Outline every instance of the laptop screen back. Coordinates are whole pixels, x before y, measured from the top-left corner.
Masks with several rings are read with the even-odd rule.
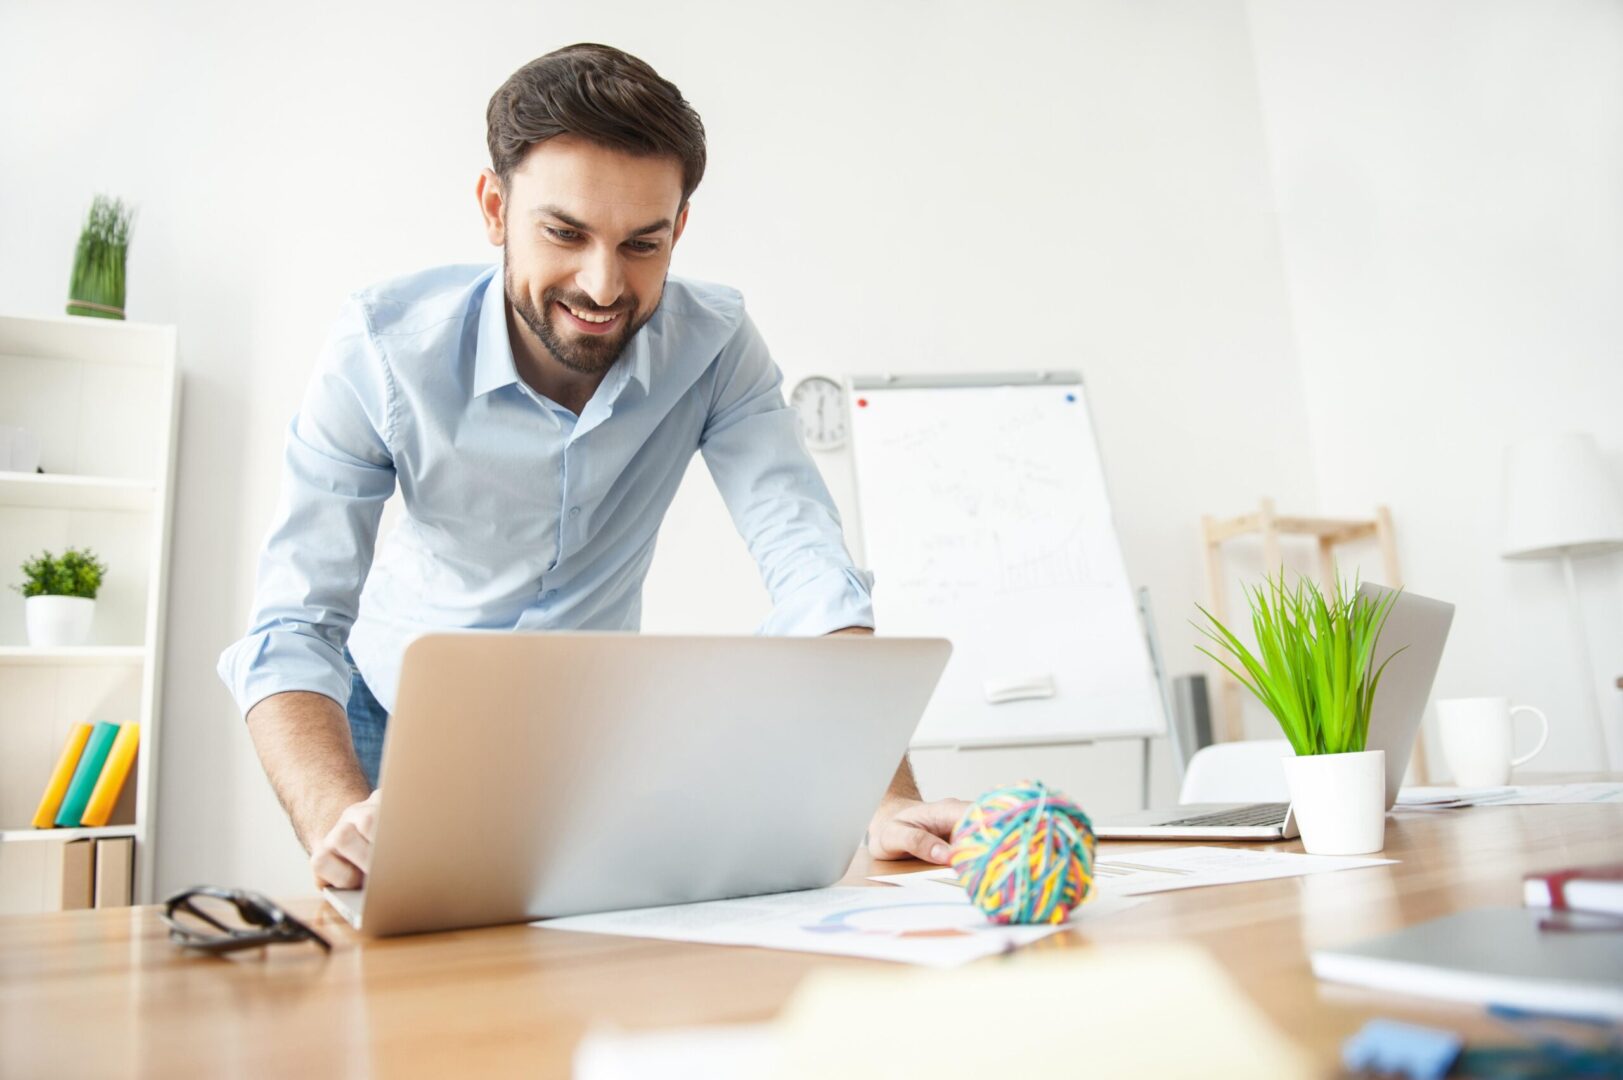
[[[1394,805],[1428,701],[1454,614],[1454,605],[1404,591],[1394,601],[1376,646],[1375,665],[1391,658],[1382,675],[1373,704],[1366,749],[1385,751],[1387,809]],[[1367,583],[1358,589],[1361,595],[1378,600],[1395,590]]]

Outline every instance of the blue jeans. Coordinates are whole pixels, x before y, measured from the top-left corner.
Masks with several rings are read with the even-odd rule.
[[[368,784],[376,790],[388,715],[367,686],[347,649],[344,654],[352,669],[352,687],[347,712],[353,746]]]

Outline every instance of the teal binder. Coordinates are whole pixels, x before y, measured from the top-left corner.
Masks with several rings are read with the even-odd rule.
[[[70,783],[55,821],[56,827],[76,827],[80,825],[82,816],[119,729],[119,725],[107,722],[98,722],[91,734]]]

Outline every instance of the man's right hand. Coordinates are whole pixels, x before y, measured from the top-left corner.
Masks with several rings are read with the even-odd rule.
[[[340,815],[336,823],[312,849],[310,865],[319,886],[346,889],[360,888],[369,872],[375,826],[381,794],[381,787],[363,801],[348,806]]]
[[[279,800],[288,813],[301,844],[312,853],[310,864],[318,883],[341,888],[359,887],[368,871],[379,797],[370,787],[357,760],[344,707],[330,697],[308,691],[287,691],[264,698],[249,711],[246,721],[253,742]]]

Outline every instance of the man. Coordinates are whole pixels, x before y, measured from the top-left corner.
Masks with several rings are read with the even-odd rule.
[[[488,240],[503,249],[502,267],[440,267],[356,293],[342,313],[287,437],[283,497],[261,560],[250,632],[221,655],[219,670],[244,713],[256,749],[322,884],[358,887],[369,867],[382,743],[405,645],[416,634],[441,628],[635,630],[657,530],[694,451],[701,451],[775,603],[766,633],[871,633],[870,577],[850,563],[835,510],[780,395],[781,376],[734,290],[666,277],[706,163],[703,124],[675,87],[638,59],[603,45],[571,45],[523,66],[492,96],[487,115],[491,168],[482,171],[475,189]],[[904,759],[870,824],[868,846],[876,857],[946,861],[946,838],[965,804],[921,801]],[[398,481],[408,515],[372,561],[382,507]]]

